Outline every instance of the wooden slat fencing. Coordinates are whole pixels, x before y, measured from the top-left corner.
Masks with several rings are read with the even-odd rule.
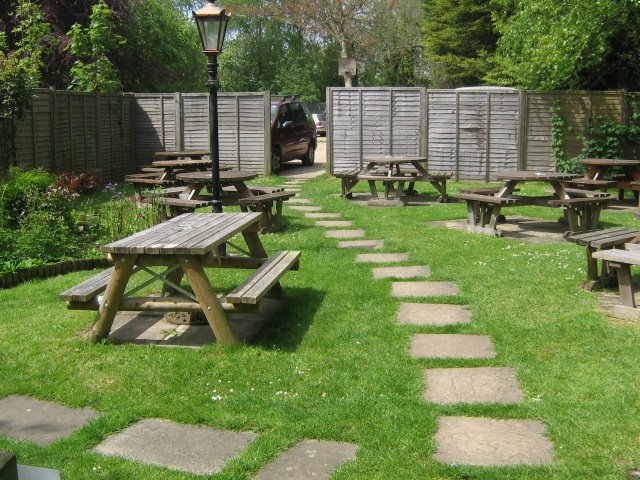
[[[624,92],[536,92],[494,89],[434,90],[395,88],[382,89],[362,88],[330,88],[327,95],[328,125],[328,162],[332,174],[362,166],[362,156],[371,153],[383,154],[404,153],[427,155],[427,166],[430,171],[454,171],[457,179],[490,181],[497,170],[514,169],[554,171],[555,164],[551,141],[552,107],[558,105],[568,127],[564,138],[566,155],[571,158],[581,151],[583,134],[588,119],[600,115],[622,122],[626,121],[626,100]]]
[[[387,154],[425,155],[426,145],[423,133],[425,117],[423,110],[425,89],[419,88],[328,88],[327,93],[328,116],[331,126],[328,130],[328,149],[333,172],[351,169],[362,164],[362,155]]]
[[[37,89],[32,106],[18,123],[16,140],[17,166],[23,169],[40,168],[57,173],[68,171],[74,168],[78,171],[95,173],[104,181],[114,181],[135,170],[134,136],[133,119],[134,101],[132,95],[114,94],[95,94]]]
[[[137,104],[135,117],[136,155],[138,166],[152,162],[154,152],[164,150],[209,150],[209,126],[208,93],[177,94],[134,94]],[[270,92],[261,93],[219,93],[218,100],[219,137],[221,164],[261,174],[269,174],[270,150]]]

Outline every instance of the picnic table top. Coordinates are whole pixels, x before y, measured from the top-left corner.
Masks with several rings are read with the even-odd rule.
[[[640,166],[640,160],[626,159],[615,159],[593,158],[587,158],[580,160],[580,163],[591,166]]]
[[[190,157],[188,158],[207,156],[205,155],[210,155],[211,152],[207,150],[183,150],[181,151],[162,151],[154,152],[154,155],[159,158],[169,158],[174,159],[182,157]]]
[[[568,180],[580,177],[580,174],[553,172],[539,172],[529,171],[508,170],[504,171],[495,172],[495,176],[498,180],[517,181],[557,181]]]
[[[188,167],[211,166],[213,162],[209,159],[173,159],[171,160],[157,160],[152,162],[153,167]]]
[[[212,180],[211,171],[195,171],[193,172],[181,173],[176,175],[176,179],[189,183],[210,183]],[[235,170],[227,170],[225,171],[220,171],[220,179],[222,182],[245,181],[251,180],[258,177],[257,173]]]
[[[426,156],[397,155],[396,155],[363,155],[362,160],[369,163],[382,164],[410,163],[411,162],[423,162],[427,160]]]
[[[259,222],[262,213],[256,212],[243,212],[239,213],[190,213],[179,215],[164,222],[127,237],[100,247],[103,252],[117,254],[191,255],[203,255],[213,251],[220,245],[236,234],[243,231],[253,224]]]

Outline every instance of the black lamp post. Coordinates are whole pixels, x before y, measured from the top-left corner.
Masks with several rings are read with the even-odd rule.
[[[220,180],[220,168],[218,126],[218,114],[217,101],[218,79],[217,71],[218,67],[218,56],[222,50],[229,16],[224,8],[217,7],[214,1],[210,1],[203,8],[192,14],[196,22],[203,49],[208,59],[208,78],[207,85],[209,89],[209,131],[212,160],[212,209],[214,213],[222,213],[222,206]]]

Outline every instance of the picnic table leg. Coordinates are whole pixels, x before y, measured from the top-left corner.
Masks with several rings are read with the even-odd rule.
[[[379,198],[378,193],[375,182],[374,180],[368,180],[369,187],[371,192],[371,195],[372,199],[377,199]]]
[[[86,337],[89,341],[97,342],[107,337],[110,331],[128,282],[131,275],[137,259],[136,254],[123,257],[117,258],[114,265],[114,270],[107,286],[103,300],[100,305],[96,319]]]
[[[620,295],[620,301],[623,306],[634,308],[636,307],[633,285],[632,283],[629,264],[621,264],[610,262],[610,266],[617,269],[617,273]]]
[[[448,199],[447,197],[446,190],[446,178],[444,178],[440,181],[434,179],[430,182],[435,189],[440,193],[440,197],[438,198],[438,202],[441,203],[446,203]]]
[[[201,308],[216,338],[220,343],[230,345],[239,343],[228,322],[227,317],[217,296],[213,290],[204,269],[200,263],[196,258],[189,256],[178,256],[180,263],[199,302]]]
[[[257,232],[253,231],[249,231],[245,230],[242,234],[247,245],[249,249],[251,256],[257,258],[262,258],[266,259],[268,256],[258,236]],[[270,290],[271,294],[278,296],[283,294],[283,290],[279,281],[274,284],[274,285]]]

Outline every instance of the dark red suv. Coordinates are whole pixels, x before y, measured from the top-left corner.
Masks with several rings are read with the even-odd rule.
[[[314,164],[315,156],[315,150],[317,146],[317,137],[315,125],[309,110],[302,102],[294,97],[285,97],[281,99],[272,99],[271,106],[271,170],[274,174],[279,172],[283,163],[299,158],[306,167]]]

